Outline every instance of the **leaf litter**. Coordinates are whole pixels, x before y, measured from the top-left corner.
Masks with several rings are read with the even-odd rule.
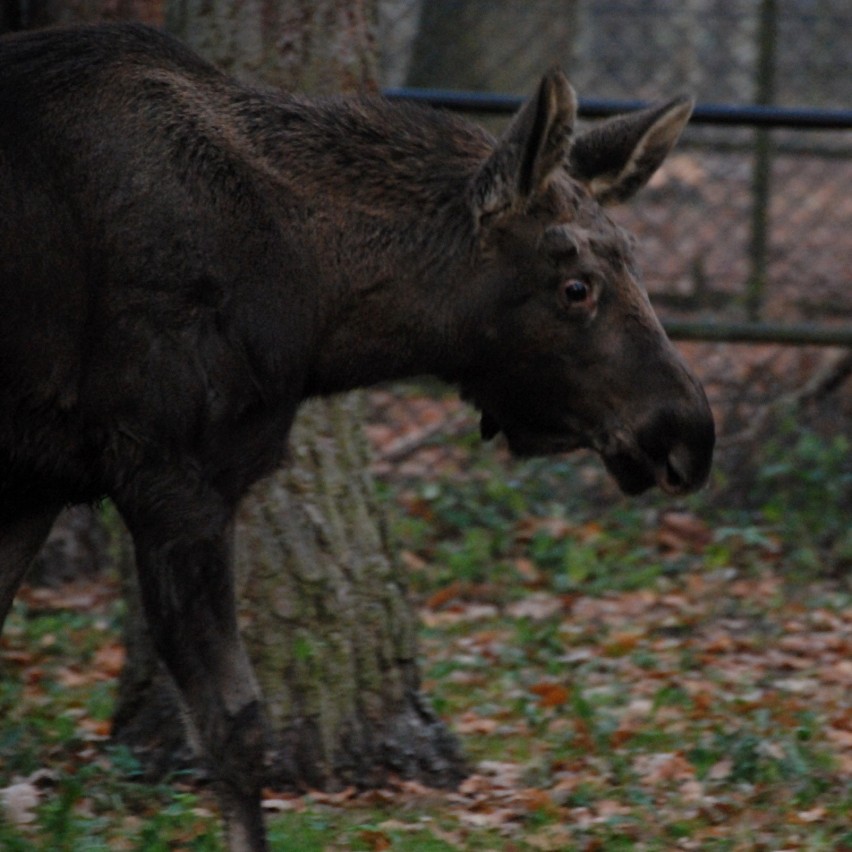
[[[779,570],[785,555],[762,544],[745,569],[734,564],[706,569],[702,559],[714,533],[693,516],[668,513],[641,535],[659,559],[686,559],[689,565],[646,586],[585,594],[581,584],[567,592],[528,557],[516,555],[518,584],[511,594],[485,580],[434,585],[422,597],[424,687],[471,757],[472,773],[454,792],[435,791],[407,779],[393,779],[381,790],[312,791],[307,797],[269,789],[264,804],[273,821],[320,813],[340,818],[324,848],[400,849],[401,838],[424,833],[449,849],[827,849],[852,849],[852,604],[841,584],[823,580],[791,585]],[[87,711],[86,691],[115,680],[125,654],[108,622],[118,589],[87,581],[58,589],[25,591],[22,607],[31,615],[15,618],[0,645],[0,660],[9,677],[24,683],[14,715],[43,714],[57,685],[63,692],[61,707],[70,708],[76,753],[64,755],[65,766],[104,763],[98,743],[109,735],[108,721]],[[8,772],[0,761],[0,799],[6,821],[31,837],[39,810],[53,794],[57,776],[40,765],[27,772]],[[89,627],[74,626],[89,650],[84,659],[75,658],[75,644],[48,630],[33,641],[24,622],[35,613],[89,613]],[[527,544],[542,531],[586,544],[608,534],[594,525],[574,526],[554,518],[519,529],[518,542]],[[430,572],[432,555],[418,552],[406,561],[410,572]],[[193,818],[209,826],[212,803],[204,792]],[[55,740],[41,747],[46,767],[59,746]],[[138,825],[139,816],[124,815],[127,826]]]

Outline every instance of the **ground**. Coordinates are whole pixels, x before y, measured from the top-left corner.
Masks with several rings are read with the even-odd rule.
[[[507,468],[496,454],[449,477],[385,482],[386,497],[396,508],[401,561],[422,618],[421,652],[426,694],[463,740],[472,773],[457,791],[434,791],[401,779],[384,789],[265,793],[274,848],[307,850],[787,850],[852,850],[852,601],[846,552],[824,537],[815,517],[831,525],[831,506],[810,505],[814,517],[779,499],[775,480],[760,511],[722,513],[700,497],[674,506],[654,500],[616,501],[585,511],[558,492],[558,481],[584,486],[595,474],[560,461]],[[109,716],[123,652],[116,638],[121,606],[115,582],[24,590],[0,645],[0,786],[5,807],[0,845],[8,850],[222,849],[214,803],[202,779],[190,774],[156,785],[139,784],[134,758],[109,746]],[[825,480],[838,477],[836,452],[849,449],[822,445],[808,471],[833,505],[838,499]],[[849,504],[839,503],[841,527]]]

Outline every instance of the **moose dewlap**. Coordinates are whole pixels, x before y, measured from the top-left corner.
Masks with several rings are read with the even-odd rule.
[[[655,484],[675,495],[698,488],[708,476],[714,439],[713,420],[702,389],[668,342],[639,283],[628,238],[605,214],[604,205],[625,200],[645,183],[670,150],[690,115],[691,101],[682,97],[574,134],[575,96],[561,72],[551,70],[500,140],[458,117],[379,99],[308,99],[249,89],[221,74],[172,38],[140,26],[109,26],[26,34],[0,40],[0,620],[5,616],[25,570],[63,505],[111,497],[133,535],[145,609],[158,652],[173,676],[217,784],[232,850],[266,849],[258,798],[263,780],[264,724],[260,698],[236,628],[231,571],[231,528],[236,505],[249,486],[279,464],[297,407],[307,397],[427,372],[454,384],[481,412],[484,437],[503,432],[513,452],[532,455],[592,447],[624,490],[635,494]]]

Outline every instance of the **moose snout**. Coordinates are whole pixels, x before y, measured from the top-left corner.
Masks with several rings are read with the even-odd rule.
[[[620,429],[608,449],[601,452],[605,465],[626,494],[638,494],[656,485],[669,495],[683,495],[701,488],[709,476],[715,441],[715,427],[709,407],[704,399],[704,404],[682,411],[667,409],[657,412],[638,428],[632,430],[628,427]]]
[[[681,495],[697,490],[705,484],[710,473],[715,442],[715,428],[712,414],[705,398],[702,403],[688,413],[667,411],[657,416],[639,435],[639,448],[650,458],[655,482],[664,492],[674,495]]]

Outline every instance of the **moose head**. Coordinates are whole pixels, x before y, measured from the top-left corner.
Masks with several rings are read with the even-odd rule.
[[[674,495],[700,488],[708,476],[714,442],[714,424],[705,393],[670,343],[649,302],[634,261],[631,236],[609,218],[604,207],[628,199],[647,182],[674,145],[690,115],[693,101],[684,96],[611,120],[575,136],[576,97],[559,69],[545,75],[536,94],[519,112],[469,185],[478,246],[472,290],[490,295],[479,302],[470,333],[480,336],[479,359],[462,383],[463,394],[482,411],[481,430],[486,439],[503,432],[513,453],[520,455],[548,454],[584,447],[596,450],[624,492],[638,493],[655,484]]]

